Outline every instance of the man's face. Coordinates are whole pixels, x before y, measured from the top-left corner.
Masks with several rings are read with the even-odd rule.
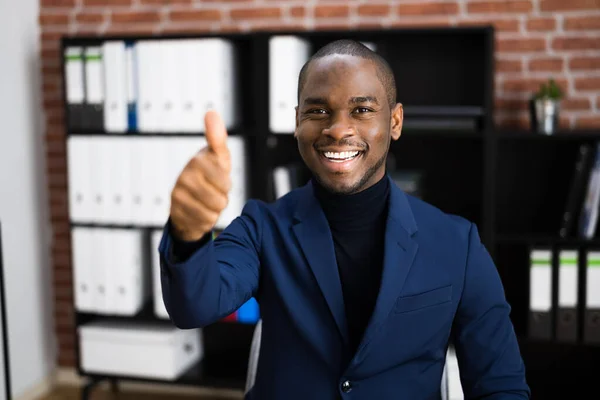
[[[299,151],[304,161],[315,177],[324,187],[336,193],[347,194],[356,193],[369,187],[381,179],[385,173],[385,163],[391,139],[397,140],[400,136],[402,121],[402,105],[397,103],[391,111],[387,98],[385,89],[377,76],[375,64],[369,60],[347,55],[331,55],[311,62],[296,112],[296,129],[294,134],[298,141]]]

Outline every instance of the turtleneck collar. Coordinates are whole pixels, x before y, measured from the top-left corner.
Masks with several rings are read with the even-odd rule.
[[[312,183],[315,190],[315,194],[333,230],[334,229],[352,229],[369,228],[374,224],[385,220],[390,191],[390,183],[386,173],[383,178],[370,187],[360,192],[351,195],[337,194],[330,192],[319,183],[316,179],[312,178]]]

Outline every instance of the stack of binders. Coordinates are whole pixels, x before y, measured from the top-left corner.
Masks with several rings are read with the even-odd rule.
[[[65,49],[65,82],[68,120],[67,125],[71,131],[122,133],[130,132],[151,133],[204,133],[204,115],[209,108],[220,112],[228,129],[235,128],[238,123],[236,54],[234,44],[222,38],[201,38],[197,39],[159,39],[135,41],[111,40],[92,46],[70,46]]]

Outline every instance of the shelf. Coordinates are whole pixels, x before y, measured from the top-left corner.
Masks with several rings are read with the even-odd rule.
[[[551,141],[564,141],[600,140],[600,129],[594,130],[560,130],[551,135],[547,135],[527,130],[498,130],[494,132],[494,137],[500,140],[528,140]]]
[[[192,366],[176,380],[166,380],[160,379],[118,375],[90,373],[80,370],[80,375],[94,379],[115,379],[121,381],[130,381],[150,383],[172,384],[173,385],[200,386],[221,389],[238,389],[243,390],[245,386],[247,369],[246,365],[239,360],[237,362],[228,364],[228,368],[218,367],[211,373],[208,372],[215,362],[208,359],[204,359]]]
[[[582,246],[583,245],[600,246],[600,238],[585,239],[583,238],[561,238],[556,236],[532,233],[533,234],[501,234],[497,235],[495,240],[497,244],[515,244],[522,245],[539,244],[562,245]]]
[[[204,136],[205,132],[146,132],[130,131],[123,133],[107,132],[103,130],[75,130],[67,129],[67,136],[91,136],[98,137],[96,136],[109,137],[185,137]],[[244,130],[240,128],[234,128],[228,131],[228,135],[233,136],[241,136],[247,137],[255,135],[249,130]]]

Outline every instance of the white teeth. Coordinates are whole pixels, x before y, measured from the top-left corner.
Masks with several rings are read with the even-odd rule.
[[[324,153],[325,157],[329,159],[344,160],[348,159],[353,158],[359,154],[359,152],[357,151],[346,151],[344,152],[326,152]]]

